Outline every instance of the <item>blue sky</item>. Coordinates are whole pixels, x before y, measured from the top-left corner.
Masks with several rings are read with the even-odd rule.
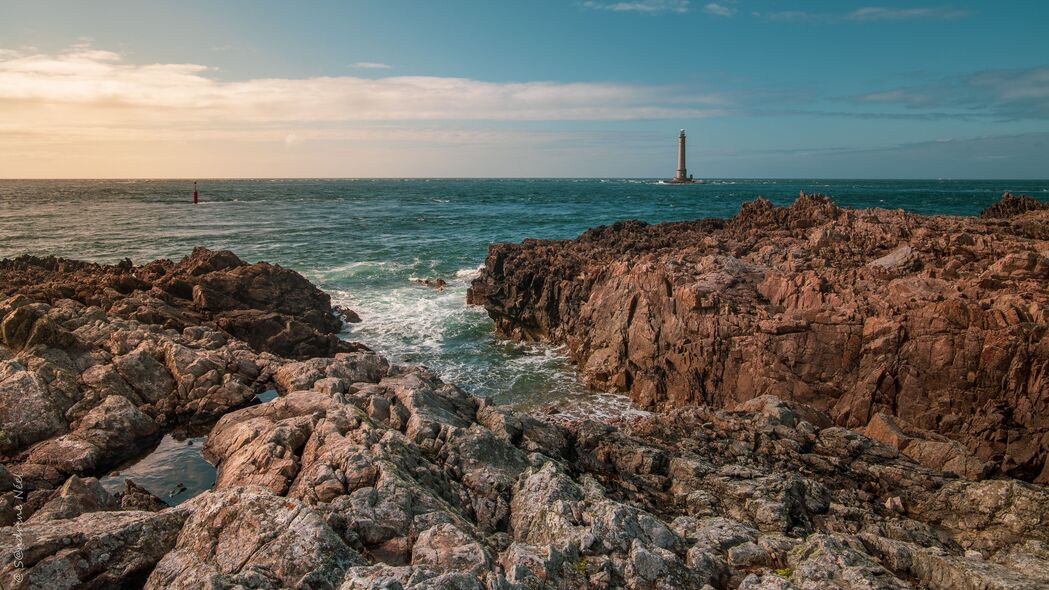
[[[690,170],[698,177],[1047,178],[1049,168],[1049,4],[1041,2],[880,2],[757,0],[709,2],[677,0],[494,2],[384,2],[2,2],[0,11],[0,177],[21,176],[672,176],[676,130],[684,126],[690,137]]]

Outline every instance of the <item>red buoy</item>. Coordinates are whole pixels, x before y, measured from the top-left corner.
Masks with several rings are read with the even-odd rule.
[[[193,202],[195,205],[198,204],[198,198],[197,183],[195,180],[194,185],[193,198]]]

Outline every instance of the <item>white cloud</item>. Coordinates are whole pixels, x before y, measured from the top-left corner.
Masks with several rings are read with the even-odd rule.
[[[268,78],[224,82],[209,76],[211,69],[199,64],[129,64],[112,52],[81,48],[58,54],[7,52],[0,56],[0,105],[11,118],[24,121],[61,116],[72,124],[79,122],[119,126],[158,122],[168,125],[183,123],[264,124],[283,122],[411,121],[434,120],[615,120],[700,117],[719,113],[723,106],[716,97],[687,95],[675,88],[599,82],[564,83],[539,81],[497,83],[464,78],[421,76],[396,76],[372,79],[347,76],[294,79]]]
[[[895,8],[876,6],[860,7],[848,13],[816,12],[809,12],[801,10],[774,11],[765,13],[753,12],[754,17],[772,21],[825,23],[858,22],[898,21],[911,20],[953,20],[969,16],[969,11],[946,7]]]
[[[617,12],[634,12],[654,14],[667,12],[680,13],[687,13],[690,8],[690,0],[640,0],[616,2],[602,2],[589,0],[582,3],[584,7],[597,10],[607,10]]]
[[[704,12],[718,16],[728,17],[733,15],[736,11],[734,8],[721,4],[711,2],[704,6]]]
[[[947,20],[964,17],[968,14],[967,11],[949,8],[936,8],[922,7],[905,9],[875,6],[859,8],[847,14],[845,19],[861,21],[896,20],[907,20],[924,19]]]
[[[366,62],[365,61],[352,63],[350,67],[357,69],[378,69],[385,70],[393,67],[385,63],[377,62]]]
[[[219,80],[214,69],[201,64],[133,64],[116,53],[80,46],[54,55],[31,50],[0,50],[0,177],[249,176],[380,176],[409,174],[397,162],[412,159],[412,175],[567,174],[565,154],[581,150],[607,151],[610,141],[581,148],[588,138],[538,129],[532,121],[598,121],[654,119],[682,120],[717,115],[730,108],[720,97],[688,93],[683,88],[614,83],[528,81],[501,83],[451,77],[393,76],[371,79],[353,76]]]
[[[961,117],[981,116],[1008,119],[1049,119],[1049,67],[1030,68],[986,70],[963,75],[952,76],[912,86],[890,89],[849,97],[853,102],[898,105],[914,110],[947,109]]]

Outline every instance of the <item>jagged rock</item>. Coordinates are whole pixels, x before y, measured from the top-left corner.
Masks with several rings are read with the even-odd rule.
[[[22,590],[35,589],[57,590],[79,588],[133,587],[141,585],[158,561],[173,548],[187,513],[177,508],[161,512],[117,511],[91,512],[74,518],[28,523],[17,529],[9,527],[0,530],[0,538],[6,539],[0,546],[0,584],[5,588]]]
[[[506,590],[550,588],[1037,588],[1049,584],[1049,499],[1043,486],[1006,479],[975,482],[959,478],[975,469],[956,442],[901,419],[873,415],[862,423],[872,437],[834,424],[839,412],[766,394],[733,399],[723,407],[688,407],[596,421],[557,415],[525,414],[478,399],[420,367],[394,365],[367,350],[294,361],[259,351],[198,317],[199,324],[167,329],[190,316],[171,297],[194,300],[214,314],[240,313],[237,302],[278,294],[240,295],[214,273],[264,277],[270,270],[247,271],[234,256],[197,256],[172,271],[167,262],[137,269],[128,263],[93,275],[78,296],[103,298],[93,308],[68,298],[35,302],[28,294],[0,302],[3,318],[18,313],[8,332],[20,348],[0,347],[0,415],[5,469],[0,470],[0,522],[26,524],[0,529],[0,583],[17,587],[451,588]],[[91,480],[66,476],[94,471],[137,452],[175,423],[218,417],[202,452],[217,468],[216,488],[172,509],[128,480],[118,508]],[[819,221],[836,209],[818,201],[790,214],[760,201],[745,208],[747,217],[795,230],[808,229],[807,247],[844,247],[850,236]],[[700,307],[731,291],[738,277],[764,282],[765,262],[721,254],[705,258]],[[816,317],[767,317],[754,325],[761,338],[789,340],[831,325]],[[1041,272],[1040,258],[1004,256],[989,267],[985,281],[1024,280]],[[922,249],[907,241],[913,250],[892,264],[863,266],[879,280],[923,266]],[[891,351],[898,333],[875,322],[866,327]],[[6,540],[30,533],[19,569]],[[938,285],[925,280],[896,284],[904,293],[922,293]],[[268,403],[252,403],[255,388],[279,388],[280,396]],[[1009,449],[1017,465],[1032,447],[1020,436]],[[823,296],[818,288],[798,295],[808,306]],[[24,292],[54,289],[72,297],[57,280]],[[614,369],[615,354],[591,366]],[[263,313],[291,313],[277,301]],[[810,260],[800,251],[791,254],[792,264]],[[155,277],[175,277],[161,290]],[[822,399],[801,389],[795,398]],[[149,297],[131,296],[151,284]],[[771,281],[768,294],[788,285]]]
[[[793,569],[791,580],[802,587],[811,586],[850,589],[873,588],[888,590],[908,590],[911,586],[895,576],[865,552],[865,548],[859,541],[840,535],[815,534],[811,536],[791,553],[790,564]]]
[[[145,584],[146,589],[167,589],[240,586],[254,588],[338,588],[347,568],[365,563],[363,558],[345,544],[320,516],[293,499],[276,496],[259,487],[233,487],[197,496],[184,509],[191,513],[181,530],[174,548],[161,559]]]
[[[180,331],[187,327],[213,322],[230,335],[245,341],[257,350],[300,359],[360,350],[362,346],[342,341],[337,336],[342,324],[334,315],[329,296],[294,271],[266,263],[246,264],[231,252],[198,248],[177,263],[161,259],[139,267],[123,264],[109,266],[56,258],[21,257],[0,262],[0,295],[21,294],[46,305],[61,299],[73,299],[84,305],[101,307],[107,313]],[[28,307],[0,321],[0,334],[9,348],[21,348],[31,336],[36,311]],[[40,340],[50,346],[64,348],[66,333],[52,325],[37,326]]]
[[[892,447],[925,466],[942,471],[952,472],[971,480],[981,480],[993,472],[995,466],[977,458],[958,442],[938,434],[901,425],[901,420],[883,413],[878,413],[873,417],[864,430],[864,434],[872,439]]]
[[[502,588],[500,580],[525,587],[699,588],[703,587],[821,587],[832,582],[843,588],[912,587],[910,579],[929,586],[965,575],[966,548],[980,547],[996,565],[980,570],[986,584],[1038,584],[1037,568],[1049,562],[1031,543],[1042,543],[1044,524],[1034,485],[1024,484],[970,517],[960,510],[952,521],[950,506],[992,493],[976,484],[926,469],[893,449],[833,423],[817,410],[770,397],[748,401],[737,410],[685,409],[606,424],[587,421],[550,423],[478,402],[426,372],[408,370],[357,387],[342,400],[319,390],[291,392],[272,402],[225,415],[208,439],[208,455],[218,464],[220,492],[245,481],[261,483],[319,515],[367,563],[347,568],[343,588],[428,587],[440,581],[473,587]],[[889,560],[893,542],[918,556],[921,566]],[[1003,572],[1007,559],[1031,564],[1023,575]],[[1015,513],[1032,525],[1002,530],[993,520],[1012,522]],[[890,499],[902,503],[904,512],[883,507]],[[952,568],[948,577],[931,564],[943,562]],[[1003,540],[997,546],[978,541],[995,535]],[[535,440],[565,441],[536,448]],[[706,495],[700,512],[696,494]],[[1025,498],[1015,507],[1007,498]]]
[[[372,352],[360,352],[358,353],[341,353],[332,358],[316,358],[305,361],[284,364],[274,373],[274,381],[280,390],[287,392],[314,389],[317,384],[331,393],[346,393],[353,383],[378,383],[380,379],[388,374],[390,366],[387,360]]]
[[[1049,208],[1049,203],[1045,203],[1026,195],[1015,196],[1007,192],[1002,195],[1000,201],[982,210],[980,214],[980,218],[1007,218],[1022,214],[1031,211],[1043,210]]]
[[[22,469],[37,470],[37,475],[49,479],[44,475],[53,471],[63,476],[97,473],[134,453],[140,445],[147,445],[158,438],[160,428],[154,420],[142,412],[124,397],[113,395],[107,397],[78,421],[71,433],[38,444],[31,448]]]
[[[73,474],[55,493],[51,499],[27,520],[31,523],[74,518],[85,513],[118,509],[119,505],[115,498],[103,488],[96,478],[79,478]]]
[[[0,452],[19,465],[18,471],[31,481],[57,485],[69,474],[94,475],[119,462],[136,455],[170,427],[183,421],[202,421],[250,402],[259,381],[268,381],[273,370],[285,361],[267,353],[258,354],[245,344],[211,328],[187,327],[180,333],[116,317],[65,298],[40,308],[45,318],[73,334],[76,344],[66,348],[52,348],[40,342],[15,352],[0,345]],[[0,308],[25,309],[31,307],[20,294],[0,304]]]
[[[839,425],[862,429],[878,412],[898,417],[915,428],[948,437],[942,441],[925,437],[902,451],[923,463],[974,478],[998,473],[1049,484],[1049,395],[1049,292],[1044,288],[1049,275],[1049,211],[1007,197],[995,211],[1028,211],[1005,219],[918,216],[901,211],[842,209],[821,195],[802,195],[791,207],[777,207],[762,199],[746,204],[735,218],[651,225],[629,221],[592,229],[570,241],[533,240],[491,246],[484,270],[471,286],[467,300],[484,306],[504,336],[566,344],[586,381],[599,388],[626,391],[642,406],[660,408],[699,404],[728,408],[766,394],[802,402],[827,413]]]

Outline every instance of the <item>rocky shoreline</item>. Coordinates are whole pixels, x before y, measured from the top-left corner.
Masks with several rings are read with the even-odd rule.
[[[1011,478],[986,479],[1006,471],[956,442],[882,415],[861,433],[844,427],[834,409],[800,396],[753,395],[730,404],[689,405],[607,422],[558,420],[491,404],[443,381],[424,367],[399,365],[337,335],[351,311],[334,309],[327,296],[294,271],[263,263],[246,264],[231,253],[198,249],[181,261],[105,266],[58,259],[25,257],[0,263],[0,584],[5,588],[339,588],[343,589],[738,588],[1040,588],[1049,583],[1049,488]],[[172,508],[130,480],[115,497],[97,479],[181,424],[212,424],[202,453],[218,469],[215,488]],[[472,293],[473,300],[495,301],[492,264]],[[907,452],[923,445],[951,456],[938,467]],[[1038,211],[997,223],[1042,230]],[[542,332],[522,322],[527,337],[552,337],[551,323]],[[552,267],[566,283],[585,269]],[[273,387],[278,399],[259,404],[254,394]],[[545,282],[535,266],[526,266],[536,284]]]
[[[821,195],[802,195],[790,207],[776,207],[762,198],[746,204],[735,218],[653,225],[629,221],[590,230],[574,240],[491,245],[484,270],[470,288],[470,302],[484,306],[504,336],[566,344],[588,385],[627,392],[645,408],[671,408],[697,404],[730,409],[763,394],[800,402],[827,412],[837,425],[858,429],[930,467],[977,479],[996,474],[1049,484],[1049,208],[1033,198],[1008,195],[978,218],[923,216],[900,211],[843,209]]]

